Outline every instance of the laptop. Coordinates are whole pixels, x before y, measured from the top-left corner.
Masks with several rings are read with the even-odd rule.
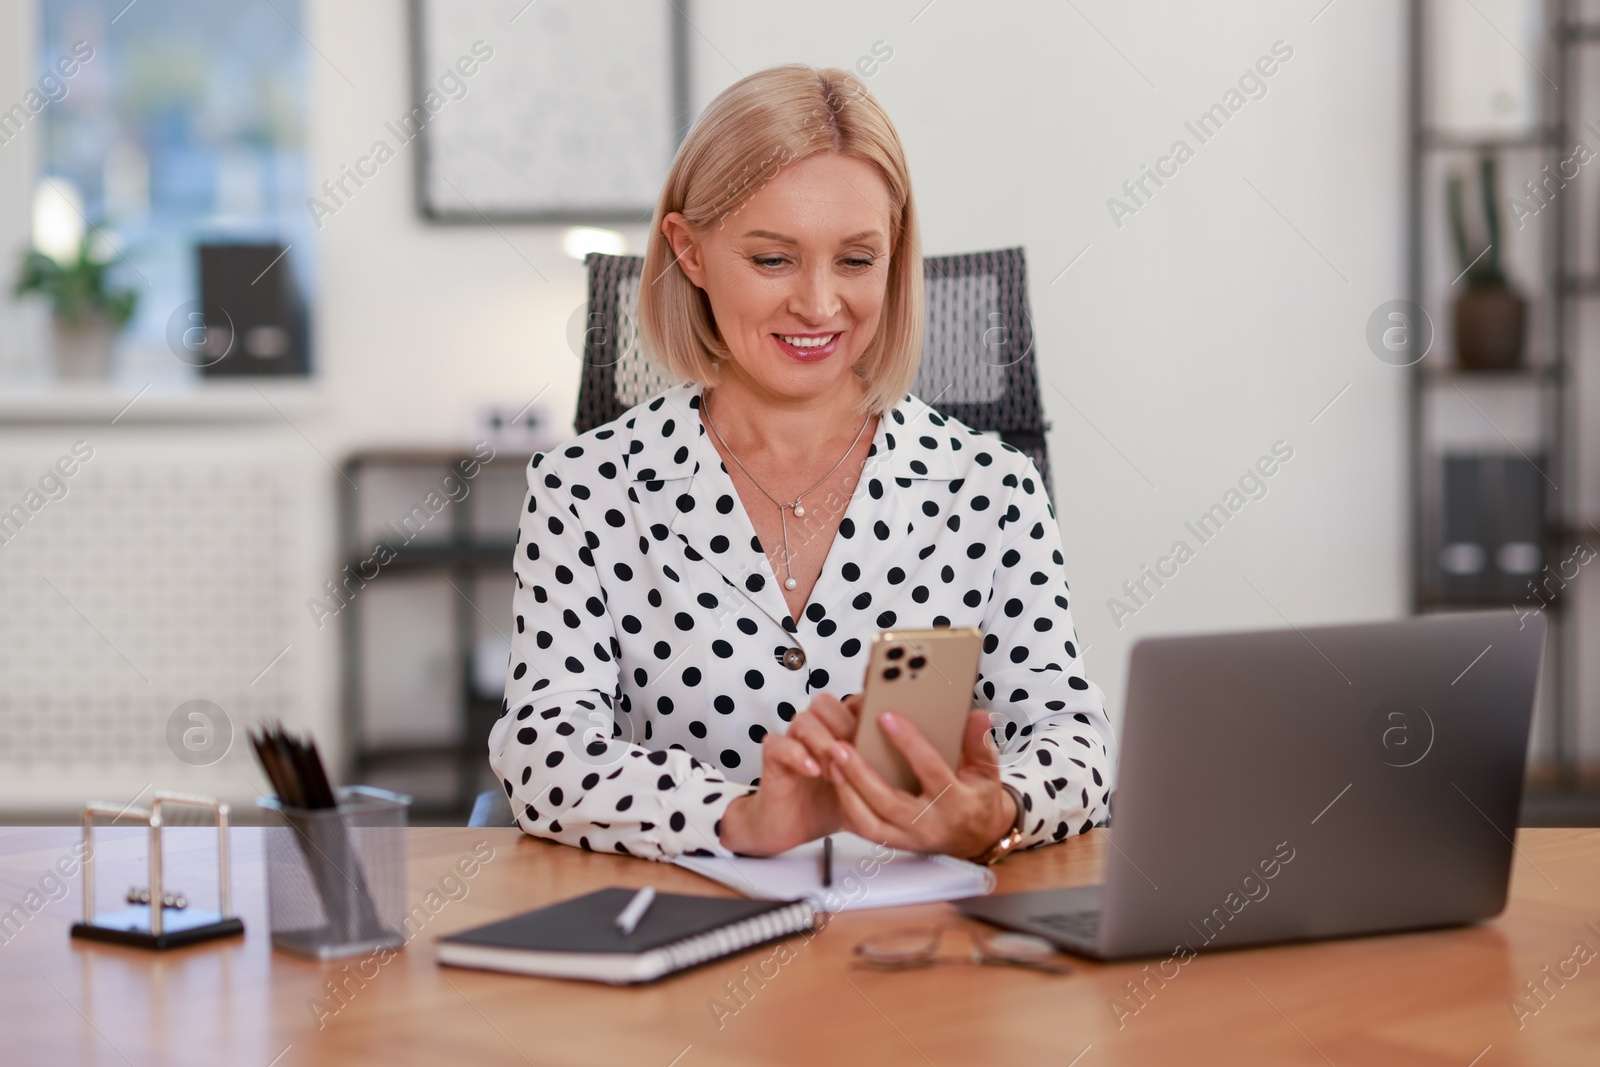
[[[1506,610],[1439,614],[1390,622],[1144,639],[1132,648],[1120,764],[1103,884],[988,896],[957,902],[966,915],[1046,938],[1069,952],[1099,959],[1190,955],[1207,950],[1473,923],[1497,915],[1505,906],[1530,728],[1546,633],[1544,617]]]

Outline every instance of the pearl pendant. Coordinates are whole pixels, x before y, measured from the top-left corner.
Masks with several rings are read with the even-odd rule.
[[[791,577],[784,582],[785,588],[789,590],[794,590],[797,586],[797,581]]]
[[[792,510],[796,517],[804,517],[806,513],[805,507],[797,500]]]

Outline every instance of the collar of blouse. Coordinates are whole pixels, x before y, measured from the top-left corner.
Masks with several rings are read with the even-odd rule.
[[[653,539],[675,536],[718,570],[726,582],[792,634],[795,630],[788,608],[730,478],[698,415],[701,386],[687,383],[670,389],[636,411],[631,428],[623,423],[624,461]],[[941,417],[920,399],[907,395],[879,421],[870,452],[841,523],[839,537],[857,542],[851,553],[863,573],[876,573],[897,550],[904,551],[904,539],[925,516],[913,515],[895,485],[896,480],[950,480],[971,474],[976,441],[964,428]],[[810,600],[832,613],[859,592],[840,572],[831,548]],[[806,536],[803,522],[791,524],[791,543]]]

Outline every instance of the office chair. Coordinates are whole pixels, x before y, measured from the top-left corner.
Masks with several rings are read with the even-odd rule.
[[[997,432],[1003,441],[1028,454],[1040,471],[1047,493],[1053,490],[1045,440],[1047,430],[1034,355],[1023,249],[925,257],[926,324],[922,362],[911,392],[940,412],[977,429]],[[586,259],[589,277],[588,315],[575,432],[581,434],[616,417],[675,383],[644,356],[636,311],[643,264],[642,257],[590,254]]]
[[[479,794],[476,798],[468,822],[468,827],[512,826],[516,825],[510,809],[508,800],[500,790],[490,790]]]
[[[1033,344],[1023,249],[925,257],[926,322],[923,357],[911,392],[943,414],[977,429],[996,432],[1001,440],[1027,454],[1039,469],[1047,495],[1054,495],[1044,435],[1050,426],[1044,417]],[[636,310],[644,259],[591,253],[585,258],[589,281],[583,364],[574,430],[580,434],[606,423],[674,384],[643,352]],[[508,804],[499,791],[488,791],[477,797],[469,826],[514,825]]]

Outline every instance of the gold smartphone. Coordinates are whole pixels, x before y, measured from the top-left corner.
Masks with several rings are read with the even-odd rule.
[[[981,652],[981,634],[977,628],[882,631],[873,638],[862,691],[861,713],[855,744],[863,759],[893,785],[915,795],[922,791],[921,783],[893,742],[882,733],[876,718],[886,709],[915,724],[952,768],[958,766],[967,717],[972,708]]]

